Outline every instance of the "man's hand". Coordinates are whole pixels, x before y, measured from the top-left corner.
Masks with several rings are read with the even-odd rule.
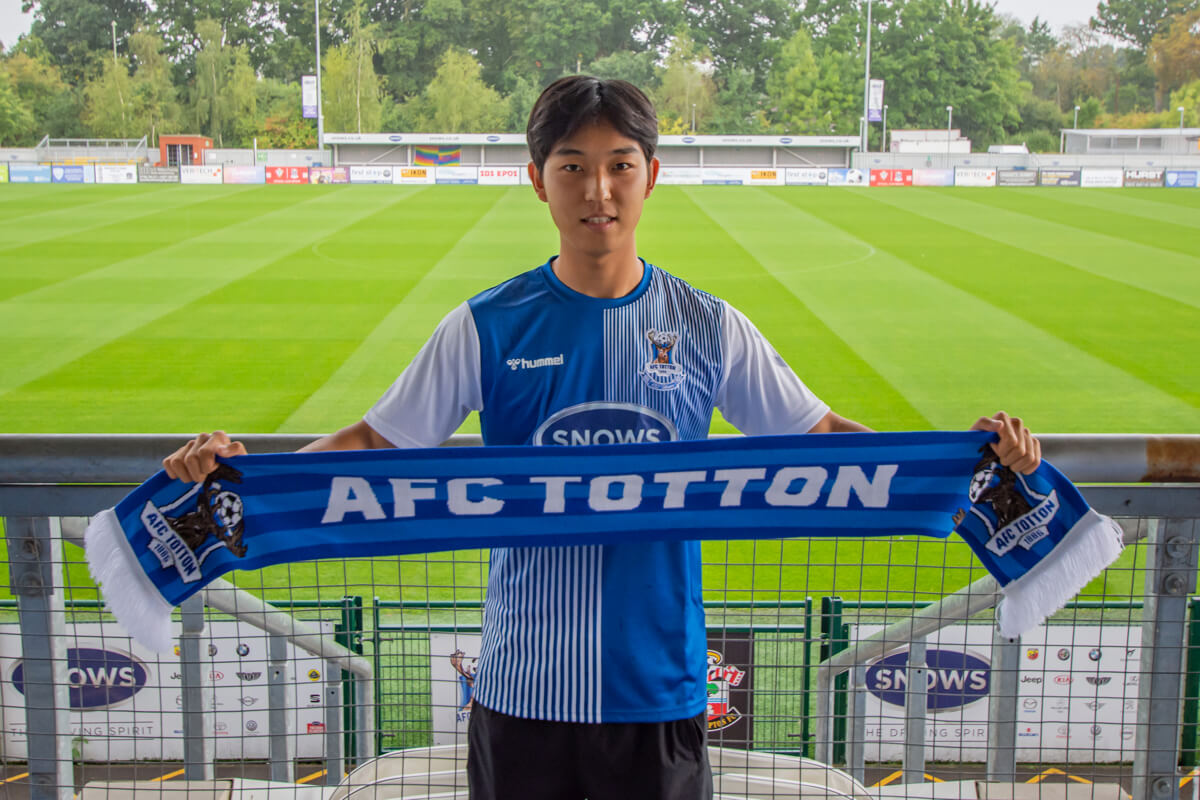
[[[228,457],[248,454],[243,442],[231,440],[224,431],[216,431],[210,434],[202,434],[193,439],[163,460],[162,465],[169,477],[187,482],[198,482],[203,480],[218,467],[217,456]]]
[[[1000,440],[990,445],[999,457],[1001,464],[1017,472],[1028,474],[1036,470],[1041,462],[1041,444],[1023,424],[1020,418],[1011,417],[1006,413],[1001,411],[991,417],[981,417],[971,426],[971,430],[979,430],[993,432],[999,434]]]

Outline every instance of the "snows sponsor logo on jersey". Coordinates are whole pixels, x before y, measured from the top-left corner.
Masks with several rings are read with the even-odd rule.
[[[649,388],[659,391],[668,391],[676,389],[683,383],[686,376],[682,367],[673,360],[673,352],[680,339],[680,333],[669,331],[659,331],[653,328],[646,331],[646,337],[652,348],[652,359],[646,363],[640,373],[644,382]]]
[[[678,439],[677,429],[670,420],[652,409],[630,403],[589,402],[575,405],[561,410],[545,420],[533,434],[532,445],[564,445],[617,444],[673,441]]]
[[[532,360],[519,357],[510,358],[505,361],[506,365],[513,371],[542,368],[542,367],[561,366],[565,363],[564,355],[560,353],[556,356],[552,356],[537,358]]]

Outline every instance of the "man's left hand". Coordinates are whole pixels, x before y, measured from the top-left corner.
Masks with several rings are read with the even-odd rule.
[[[1001,411],[990,417],[981,417],[971,426],[971,430],[981,430],[997,433],[1000,439],[990,445],[999,457],[1001,464],[1021,473],[1028,474],[1036,470],[1041,461],[1041,444],[1024,425],[1019,417],[1011,417],[1006,413]]]

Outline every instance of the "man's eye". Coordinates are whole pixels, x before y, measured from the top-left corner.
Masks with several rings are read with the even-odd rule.
[[[565,164],[562,169],[568,172],[578,172],[582,170],[581,166],[577,164]]]
[[[619,171],[623,171],[628,170],[633,168],[632,164],[628,162],[618,162],[613,168]]]

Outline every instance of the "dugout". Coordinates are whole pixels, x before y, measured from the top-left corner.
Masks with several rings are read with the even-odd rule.
[[[524,134],[326,133],[324,143],[333,149],[333,165],[458,166],[523,166],[530,160]],[[658,155],[663,165],[669,167],[747,167],[776,168],[799,167],[850,167],[850,156],[861,144],[857,136],[660,135]]]
[[[1061,133],[1061,152],[1068,154],[1103,155],[1192,155],[1200,153],[1200,128],[1189,128],[1178,127],[1157,129],[1064,129]]]

